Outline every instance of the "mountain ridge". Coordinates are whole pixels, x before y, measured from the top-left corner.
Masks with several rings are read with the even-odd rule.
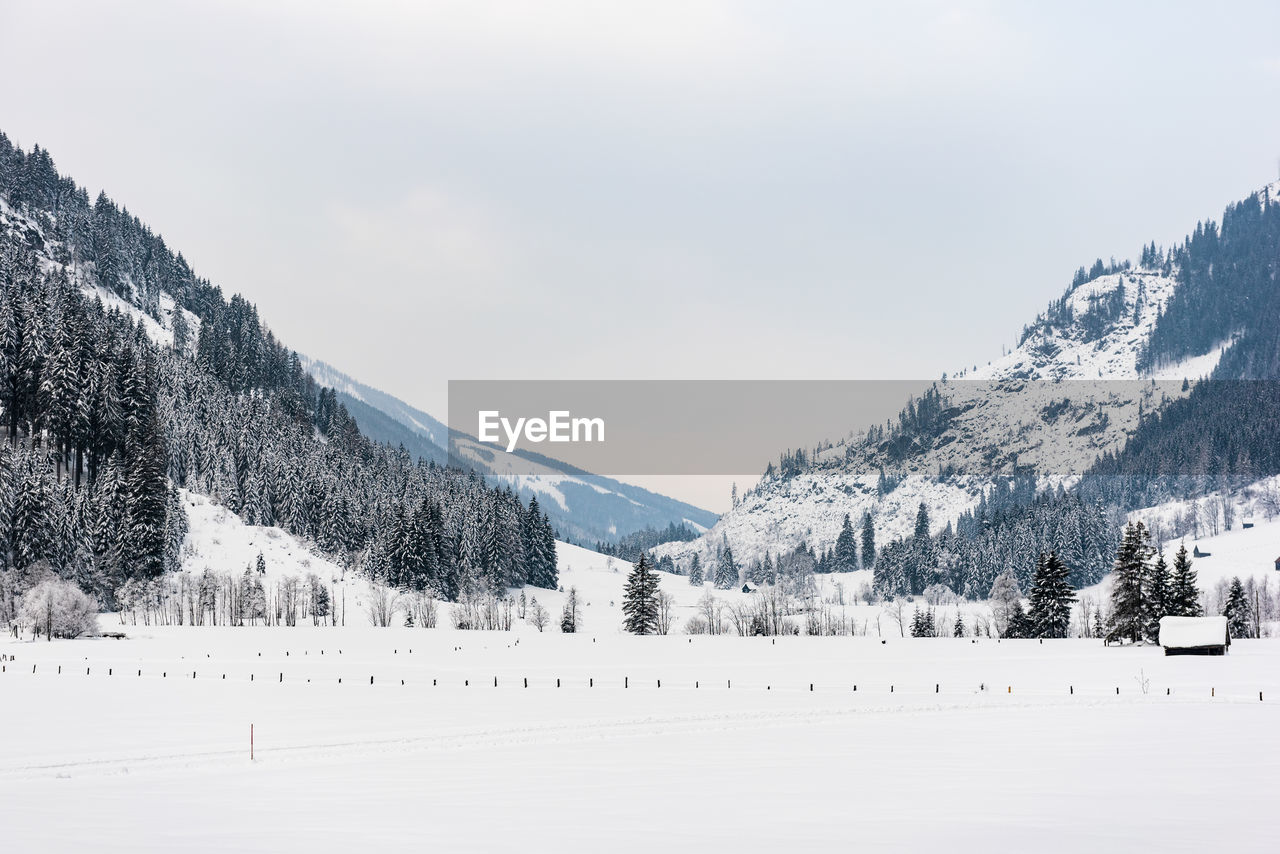
[[[1119,454],[1137,430],[1149,428],[1155,415],[1188,393],[1181,380],[1247,375],[1275,349],[1276,308],[1274,287],[1280,231],[1280,182],[1273,182],[1225,210],[1222,227],[1201,221],[1182,244],[1163,251],[1153,244],[1144,248],[1139,263],[1102,264],[1078,271],[1072,285],[1024,330],[1017,347],[990,362],[947,375],[933,387],[937,397],[910,401],[899,426],[818,443],[811,451],[784,452],[781,461],[711,530],[694,542],[660,545],[654,552],[686,564],[696,553],[704,563],[730,543],[736,557],[753,561],[803,544],[819,555],[836,543],[846,513],[855,521],[870,513],[879,542],[911,536],[922,504],[936,534],[976,507],[996,482],[1016,477],[1020,467],[1052,469],[1037,487],[1073,486],[1097,461]],[[1190,342],[1158,346],[1162,329],[1183,327],[1196,304],[1220,308],[1196,324]],[[1259,318],[1220,307],[1231,300],[1223,292],[1247,296]],[[1061,425],[1050,441],[1043,440],[1045,423],[1061,413],[1080,421]],[[1055,385],[1066,383],[1077,398],[1075,408],[1063,407]],[[1187,309],[1187,294],[1199,295]],[[1261,374],[1274,379],[1273,366]]]

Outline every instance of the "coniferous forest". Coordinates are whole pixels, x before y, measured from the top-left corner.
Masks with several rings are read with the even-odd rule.
[[[344,566],[361,569],[392,586],[456,599],[461,593],[524,584],[553,588],[557,576],[554,532],[534,500],[527,507],[509,490],[488,488],[476,474],[413,459],[405,450],[369,442],[330,389],[320,387],[261,321],[254,306],[238,296],[228,299],[136,217],[101,193],[92,203],[84,189],[58,172],[46,150],[21,151],[0,133],[0,438],[0,565],[7,600],[50,573],[74,582],[109,607],[119,586],[177,570],[186,523],[179,489],[206,494],[254,525],[276,525],[304,539]]]

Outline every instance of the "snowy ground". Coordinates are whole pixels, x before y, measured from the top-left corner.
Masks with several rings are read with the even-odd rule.
[[[668,637],[540,634],[526,626],[511,634],[396,628],[130,628],[128,639],[0,643],[7,738],[0,743],[0,820],[7,850],[73,851],[338,850],[424,843],[445,851],[818,850],[838,845],[898,850],[1172,850],[1275,850],[1270,811],[1279,796],[1280,643],[1238,641],[1227,658],[1165,658],[1154,648],[1104,648],[1094,641],[1005,642],[940,639]],[[254,724],[256,757],[249,760],[249,724]]]
[[[866,637],[632,637],[619,631],[627,562],[559,543],[561,584],[579,590],[583,634],[566,636],[555,630],[564,592],[530,589],[554,620],[545,634],[519,620],[513,633],[369,626],[363,610],[364,582],[322,561],[283,531],[249,526],[198,497],[188,496],[193,524],[186,569],[239,572],[262,551],[270,577],[315,572],[338,583],[349,597],[346,627],[144,627],[101,621],[128,638],[43,642],[0,640],[6,740],[0,741],[0,833],[7,851],[333,851],[421,844],[443,851],[762,851],[846,848],[971,851],[1275,850],[1269,811],[1279,795],[1280,642],[1237,641],[1226,658],[1165,658],[1157,647],[1106,648],[1089,640],[903,639],[879,606],[849,606],[848,614],[867,621]],[[1200,541],[1215,557],[1195,562],[1205,586],[1225,567],[1259,562],[1276,543],[1280,522]],[[705,590],[663,574],[661,588],[675,594],[677,632]],[[825,599],[840,581],[849,600],[869,572],[818,578]],[[717,594],[730,604],[745,595],[729,590]],[[962,605],[974,617],[985,605]]]

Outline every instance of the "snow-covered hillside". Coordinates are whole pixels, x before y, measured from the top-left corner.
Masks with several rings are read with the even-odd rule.
[[[273,580],[288,576],[304,576],[309,573],[317,573],[328,583],[341,582],[346,575],[341,567],[310,549],[295,537],[280,528],[245,524],[236,514],[205,496],[180,490],[187,516],[189,529],[182,548],[182,569],[197,574],[207,569],[221,573],[240,574],[247,568],[256,569],[257,557],[262,555],[265,565],[267,578]]]
[[[1280,572],[1276,572],[1276,561],[1280,559],[1280,477],[1272,477],[1257,482],[1230,494],[1215,492],[1193,501],[1171,502],[1131,513],[1129,519],[1143,522],[1159,539],[1168,557],[1182,544],[1203,554],[1195,562],[1199,584],[1204,591],[1235,577],[1271,580],[1272,585],[1280,584]],[[1231,505],[1229,530],[1223,511],[1226,504]],[[1191,530],[1180,536],[1171,533],[1185,527]]]
[[[1236,578],[1246,581],[1253,579],[1264,590],[1280,588],[1280,572],[1275,568],[1280,556],[1280,477],[1272,477],[1257,482],[1230,494],[1212,493],[1194,501],[1175,501],[1129,513],[1129,521],[1142,521],[1155,535],[1154,545],[1163,550],[1167,562],[1171,562],[1178,549],[1185,545],[1189,552],[1199,553],[1191,559],[1207,613],[1217,613],[1221,605],[1221,589]],[[1112,579],[1108,575],[1098,584],[1078,591],[1079,598],[1098,603],[1109,601]],[[1233,510],[1228,512],[1232,521],[1228,530],[1223,510],[1228,503]],[[1272,636],[1276,626],[1263,624],[1264,637]],[[1172,533],[1189,527],[1190,531],[1181,535]]]
[[[100,302],[105,308],[123,313],[142,326],[149,338],[157,344],[172,347],[174,338],[173,323],[175,310],[181,312],[188,328],[188,347],[193,351],[199,333],[200,319],[191,312],[177,307],[171,294],[161,292],[152,312],[144,311],[140,306],[142,302],[133,283],[126,280],[127,285],[133,293],[134,299],[126,299],[102,287],[98,282],[93,263],[62,263],[56,260],[62,244],[45,233],[37,221],[16,211],[0,197],[0,233],[10,240],[17,240],[40,251],[45,271],[61,271],[77,284],[85,295]]]
[[[246,524],[239,516],[204,496],[182,490],[181,495],[190,526],[182,547],[182,570],[196,577],[208,571],[238,579],[247,569],[270,591],[287,578],[302,580],[314,573],[333,593],[337,621],[350,625],[368,624],[369,580],[358,571],[348,571],[281,528]],[[535,599],[548,610],[556,632],[561,611],[569,588],[577,588],[583,631],[614,635],[622,631],[622,592],[631,563],[563,542],[557,542],[559,590],[528,587],[507,591],[513,599],[523,592],[528,602]],[[705,588],[690,586],[686,577],[659,573],[661,589],[675,596],[677,630],[694,613]],[[725,605],[742,600],[746,595],[736,591],[712,591]],[[449,625],[449,603],[439,603],[441,625]],[[259,577],[256,565],[261,554],[265,571]],[[405,620],[402,607],[396,624]]]
[[[1137,361],[1177,283],[1173,272],[1136,268],[1105,274],[1074,287],[1029,329],[1019,346],[984,365],[961,369],[936,386],[947,410],[946,429],[903,459],[887,458],[881,447],[866,443],[864,434],[838,438],[811,453],[812,465],[794,477],[765,479],[697,542],[664,544],[658,552],[684,562],[697,552],[704,561],[727,539],[739,558],[750,560],[789,549],[803,542],[822,551],[834,543],[846,513],[855,521],[870,512],[882,544],[911,531],[919,504],[926,505],[935,532],[975,505],[994,478],[1030,466],[1040,474],[1042,487],[1071,482],[1101,454],[1119,449],[1138,426],[1140,413],[1152,413],[1183,392],[1182,379],[1194,380],[1210,374],[1231,341],[1220,342],[1207,352],[1142,375]],[[882,468],[899,482],[888,494],[880,496],[875,488]]]

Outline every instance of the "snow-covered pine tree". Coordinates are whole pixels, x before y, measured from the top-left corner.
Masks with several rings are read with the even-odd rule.
[[[726,539],[720,552],[715,569],[714,581],[716,588],[726,590],[736,587],[739,582],[739,567],[734,558],[732,550]]]
[[[861,527],[861,549],[860,560],[862,569],[873,569],[875,565],[876,553],[874,525],[870,512],[864,512]]]
[[[522,537],[525,553],[527,583],[534,586],[553,589],[557,586],[558,572],[556,566],[555,541],[548,518],[541,512],[536,496],[530,499],[530,505],[522,520]]]
[[[858,548],[857,539],[849,515],[845,513],[840,533],[836,541],[831,561],[830,571],[837,572],[852,572],[858,569]]]
[[[1127,640],[1135,644],[1143,639],[1145,632],[1144,582],[1149,574],[1148,566],[1150,558],[1154,551],[1150,544],[1150,534],[1141,521],[1128,523],[1118,550],[1113,571],[1110,624],[1108,638],[1114,640]]]
[[[919,504],[915,524],[913,538],[918,541],[927,541],[929,537],[930,525],[929,515],[925,504],[922,500]]]
[[[696,552],[692,557],[689,570],[688,578],[690,586],[701,586],[704,582],[703,572],[699,556]]]
[[[658,598],[659,581],[651,566],[646,555],[642,554],[629,575],[624,589],[622,610],[624,614],[624,629],[634,634],[647,635],[656,633],[658,628]]]
[[[1040,554],[1030,592],[1030,607],[1029,616],[1035,636],[1045,638],[1066,638],[1069,630],[1071,604],[1077,599],[1069,581],[1070,571],[1054,552]]]
[[[1011,638],[1028,638],[1033,636],[1035,627],[1031,619],[1024,610],[1021,599],[1017,599],[1012,604],[1009,614],[1007,628],[1004,637]]]
[[[1232,638],[1251,638],[1253,632],[1252,609],[1240,578],[1237,576],[1232,579],[1224,606],[1221,614],[1227,618],[1230,633]]]
[[[1169,613],[1169,603],[1171,599],[1171,579],[1162,549],[1157,554],[1155,560],[1150,566],[1144,585],[1144,630],[1146,641],[1153,643],[1158,642],[1159,630],[1159,620]]]
[[[1176,616],[1200,616],[1202,612],[1196,571],[1192,567],[1192,562],[1186,549],[1185,544],[1181,544],[1178,551],[1175,555],[1170,582],[1167,613]]]
[[[183,542],[188,530],[188,519],[177,487],[171,487],[168,494],[165,535],[164,566],[165,572],[177,572],[181,567],[181,554]]]

